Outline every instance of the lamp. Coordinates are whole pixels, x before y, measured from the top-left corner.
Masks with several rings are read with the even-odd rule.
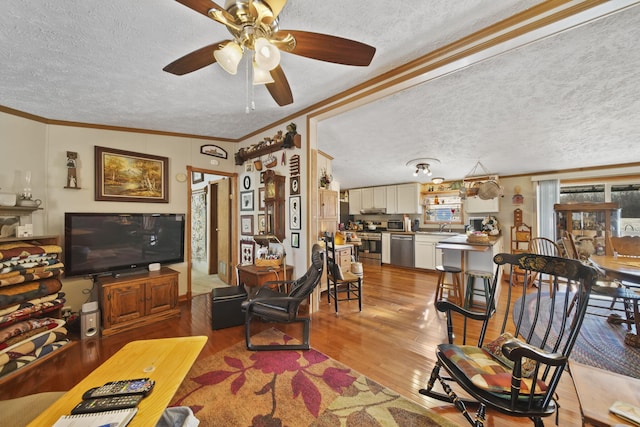
[[[230,74],[235,75],[237,72],[237,68],[242,58],[243,52],[241,46],[234,42],[229,42],[221,49],[214,51],[214,56],[216,60],[222,68]]]
[[[442,177],[436,177],[432,178],[432,183],[436,184],[437,185],[442,184],[440,183],[444,182],[444,178]]]
[[[266,84],[275,82],[274,80],[269,72],[261,68],[257,65],[255,61],[253,61],[253,85]]]
[[[419,172],[422,171],[422,173],[428,175],[426,176],[430,176],[432,175],[432,171],[430,169],[430,165],[427,163],[419,163],[415,165],[416,169],[414,173],[413,172],[413,176],[418,176]]]
[[[255,63],[262,69],[266,71],[270,71],[278,66],[280,61],[280,50],[267,39],[263,37],[255,39],[254,46],[255,53],[254,58]]]
[[[440,164],[440,160],[433,158],[417,158],[411,160],[406,163],[406,166],[410,167],[414,169],[413,176],[416,177],[421,173],[430,177],[432,175],[431,166],[434,165]]]

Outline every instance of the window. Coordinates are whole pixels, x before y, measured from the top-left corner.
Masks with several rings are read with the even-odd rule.
[[[560,203],[589,203],[587,202],[600,203],[605,202],[605,185],[603,184],[594,185],[561,186],[560,193]]]

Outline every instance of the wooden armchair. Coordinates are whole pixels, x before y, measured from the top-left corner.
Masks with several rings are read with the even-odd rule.
[[[459,409],[472,426],[480,427],[484,426],[486,407],[517,417],[529,417],[536,426],[543,426],[543,418],[553,415],[558,408],[555,398],[556,389],[580,330],[587,306],[588,297],[596,278],[596,270],[576,260],[525,253],[521,254],[498,254],[493,258],[497,266],[490,292],[490,308],[495,300],[496,288],[502,275],[501,268],[508,272],[509,282],[507,300],[501,299],[495,316],[488,310],[484,313],[472,312],[446,301],[440,301],[435,305],[439,311],[447,313],[448,343],[439,345],[436,350],[437,361],[425,389],[420,390],[421,394],[452,403]],[[551,278],[555,288],[563,291],[548,293],[542,290],[541,282],[534,291],[527,287],[528,279],[519,285],[515,281],[514,268],[525,270],[525,276],[534,275],[539,283],[543,274]],[[482,322],[478,337],[467,336],[467,322]],[[560,283],[574,282],[576,296],[574,310],[567,310],[575,292],[568,287],[557,288]],[[500,336],[490,342],[486,337],[487,331],[500,331]],[[454,388],[458,387],[465,391],[471,398],[466,399],[459,398]],[[474,417],[467,410],[467,404],[479,405]],[[449,376],[440,375],[443,367]],[[477,339],[474,346],[466,343]]]
[[[266,282],[253,297],[242,303],[242,308],[245,312],[245,333],[246,345],[249,350],[286,350],[290,349],[301,350],[307,350],[311,347],[309,343],[310,327],[310,320],[308,316],[299,316],[298,311],[300,304],[307,300],[316,287],[320,283],[324,266],[324,249],[316,243],[312,249],[312,264],[304,275],[296,280]],[[268,321],[287,323],[303,323],[303,338],[301,344],[274,345],[256,345],[251,343],[250,325],[252,318],[256,316]],[[274,285],[278,285],[280,292],[269,288]]]

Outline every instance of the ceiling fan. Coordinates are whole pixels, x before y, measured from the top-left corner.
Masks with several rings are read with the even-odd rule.
[[[293,103],[293,97],[288,81],[280,65],[280,51],[323,61],[356,66],[368,66],[372,60],[376,49],[363,43],[331,35],[295,30],[280,30],[278,23],[278,16],[286,4],[287,0],[226,0],[225,9],[210,0],[176,0],[180,3],[226,26],[234,38],[230,40],[223,40],[198,49],[174,61],[163,68],[164,71],[177,75],[183,75],[197,70],[216,62],[229,73],[236,74],[238,64],[246,50],[254,50],[253,63],[253,84],[264,84],[278,105],[283,106]]]

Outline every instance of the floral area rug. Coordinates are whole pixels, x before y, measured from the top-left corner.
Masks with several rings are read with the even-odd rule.
[[[241,342],[225,350],[196,363],[176,393],[172,406],[189,406],[203,426],[400,426],[456,426],[444,418],[382,386],[344,365],[313,349],[306,351],[269,351],[253,352],[246,349],[245,343]],[[293,338],[275,329],[269,329],[251,338],[256,343],[289,343]]]

